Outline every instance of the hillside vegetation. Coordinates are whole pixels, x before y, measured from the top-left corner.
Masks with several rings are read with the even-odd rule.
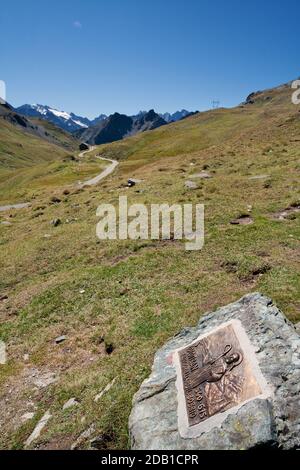
[[[38,187],[28,208],[0,213],[1,272],[0,289],[0,336],[7,344],[8,363],[0,368],[0,448],[21,448],[43,414],[49,409],[52,416],[39,439],[32,444],[33,448],[68,449],[85,430],[89,436],[78,440],[78,448],[89,448],[91,439],[100,435],[102,448],[125,448],[129,445],[127,423],[133,395],[149,373],[155,351],[170,337],[187,325],[195,325],[204,313],[238,299],[248,292],[259,291],[271,297],[294,323],[300,320],[299,226],[300,218],[299,170],[300,108],[291,104],[291,90],[289,85],[254,95],[247,104],[231,109],[214,110],[117,142],[96,148],[93,154],[120,160],[116,171],[96,187],[80,189],[66,185],[63,168],[57,168],[55,185],[42,184],[46,175],[36,174],[35,183]],[[128,203],[205,203],[205,245],[201,251],[186,252],[182,241],[99,241],[96,236],[96,209],[101,202],[118,204],[119,195],[128,195]],[[0,186],[1,200],[7,201],[7,191],[13,192],[2,179]],[[93,174],[100,162],[91,155],[86,162]],[[129,177],[141,179],[141,183],[131,188],[124,185]],[[65,410],[62,406],[71,398],[76,398],[77,405]],[[191,179],[197,183],[198,189],[188,189],[184,183]],[[209,173],[210,179],[191,178],[202,171]],[[21,418],[26,412],[34,412],[34,417],[24,423]],[[113,386],[95,402],[95,398],[109,384]],[[252,224],[230,223],[247,217]],[[26,187],[21,179],[16,182],[15,190]],[[65,341],[56,345],[55,338],[65,335]],[[50,223],[55,218],[62,223],[56,227]],[[36,158],[53,158],[43,152]]]

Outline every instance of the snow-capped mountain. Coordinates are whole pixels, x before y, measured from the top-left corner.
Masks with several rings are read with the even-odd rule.
[[[21,114],[30,117],[34,117],[42,119],[49,121],[65,130],[69,132],[73,132],[81,129],[85,129],[100,122],[108,116],[103,114],[93,120],[90,120],[87,118],[79,116],[73,113],[69,113],[52,108],[46,105],[35,104],[31,105],[30,104],[26,104],[16,108],[16,111]]]

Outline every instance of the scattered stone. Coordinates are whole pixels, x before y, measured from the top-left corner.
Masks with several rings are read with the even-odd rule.
[[[85,292],[84,288],[83,290],[82,288],[79,292],[80,294],[84,294]]]
[[[193,178],[208,179],[212,178],[212,175],[210,173],[203,171],[201,173],[197,173],[193,175],[188,176],[191,178]]]
[[[44,238],[51,238],[51,235],[49,234],[44,234]]]
[[[51,372],[47,372],[47,373],[40,375],[36,378],[33,381],[34,385],[39,388],[45,388],[54,383],[58,380],[58,378],[55,373]]]
[[[137,184],[142,182],[143,181],[139,179],[135,179],[131,178],[129,179],[128,180],[127,185],[128,187],[132,187],[136,185]]]
[[[249,225],[253,223],[253,219],[247,214],[244,214],[242,215],[236,219],[231,220],[230,223],[232,225]]]
[[[27,447],[31,445],[33,441],[37,439],[40,435],[42,431],[48,422],[51,417],[50,411],[48,410],[43,416],[37,425],[32,433],[26,441],[25,443],[25,447]]]
[[[61,201],[61,199],[57,198],[59,197],[54,196],[52,198],[51,196],[50,202],[54,204],[62,202]]]
[[[1,224],[5,226],[10,226],[13,224],[11,222],[7,221],[2,221]]]
[[[29,359],[29,354],[27,353],[23,355],[23,359],[26,363]]]
[[[111,382],[97,395],[96,396],[94,400],[96,402],[98,402],[102,397],[105,393],[106,393],[112,388],[116,381],[116,378],[114,378],[112,382]]]
[[[63,410],[64,410],[68,409],[74,406],[77,406],[79,404],[78,401],[74,398],[70,398],[63,406]]]
[[[300,336],[300,322],[298,322],[295,326],[296,331]]]
[[[79,448],[86,440],[90,438],[95,431],[95,426],[93,423],[90,427],[81,434],[79,436],[75,442],[71,445],[71,450],[75,450]]]
[[[69,195],[70,193],[71,192],[67,189],[66,188],[63,192],[63,195]]]
[[[144,381],[133,400],[133,406],[129,421],[129,427],[132,449],[163,450],[223,450],[271,448],[296,449],[300,447],[300,417],[299,394],[300,366],[300,338],[294,327],[272,301],[257,292],[246,296],[238,301],[203,316],[196,327],[185,328],[159,350],[155,356],[151,376]],[[190,383],[190,392],[185,392],[182,383]]]
[[[56,344],[59,344],[65,341],[66,340],[66,336],[62,335],[62,336],[56,338],[55,340]]]
[[[296,218],[296,214],[300,212],[300,203],[297,202],[297,203],[292,204],[288,207],[282,211],[280,211],[274,214],[273,218],[279,220],[293,220]]]
[[[270,175],[257,175],[249,177],[249,180],[259,180],[263,179],[270,178]]]
[[[6,346],[4,342],[1,339],[0,342],[0,365],[2,365],[6,364],[7,360],[6,350]]]
[[[34,412],[28,412],[24,414],[21,417],[21,421],[23,424],[28,421],[34,418],[35,414]]]
[[[193,190],[198,189],[198,185],[195,182],[191,181],[187,181],[185,182],[185,186],[188,190],[189,189]]]
[[[59,226],[61,224],[61,220],[58,218],[54,219],[51,221],[51,224],[55,227]]]

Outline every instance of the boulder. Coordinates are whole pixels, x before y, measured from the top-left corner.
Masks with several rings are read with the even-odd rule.
[[[295,328],[269,298],[255,293],[247,295],[238,301],[203,316],[196,327],[185,328],[156,353],[151,375],[142,385],[134,397],[132,410],[129,420],[129,428],[132,448],[146,450],[186,450],[223,449],[229,450],[263,448],[295,449],[300,447],[300,338]]]
[[[132,187],[142,182],[142,180],[138,179],[137,179],[132,178],[128,179],[127,185],[128,187]]]
[[[186,181],[185,184],[185,188],[193,190],[198,189],[198,185],[195,182],[191,181]]]

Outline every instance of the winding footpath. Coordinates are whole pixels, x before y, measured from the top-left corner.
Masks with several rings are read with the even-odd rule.
[[[110,165],[106,168],[98,175],[82,183],[79,183],[79,187],[84,188],[82,187],[89,186],[93,186],[97,184],[102,180],[111,174],[115,169],[118,166],[119,162],[115,160],[109,159],[102,157],[96,156],[97,159],[105,161],[110,162]],[[13,209],[20,209],[25,208],[30,206],[29,202],[24,203],[19,203],[8,205],[0,206],[0,212],[1,212]],[[92,147],[87,150],[81,152],[77,157],[82,158],[88,153],[93,151],[97,147]]]

